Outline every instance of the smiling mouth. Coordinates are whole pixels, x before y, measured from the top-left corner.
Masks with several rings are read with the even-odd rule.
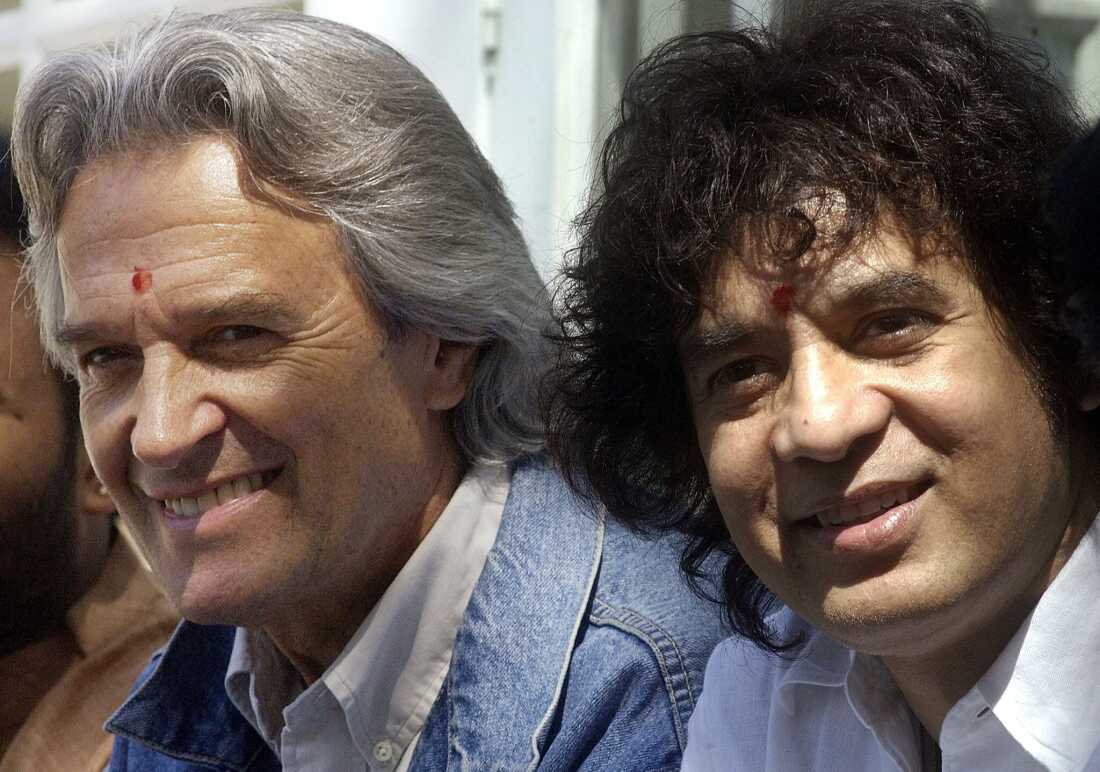
[[[893,508],[916,499],[930,487],[931,482],[922,482],[913,485],[896,487],[878,494],[866,497],[858,501],[841,503],[824,509],[801,521],[810,526],[822,528],[855,525],[871,521]]]
[[[159,502],[169,514],[184,517],[193,517],[201,515],[218,506],[244,497],[267,487],[277,477],[280,470],[274,470],[269,472],[258,472],[242,476],[226,482],[196,497],[184,497],[159,500]]]

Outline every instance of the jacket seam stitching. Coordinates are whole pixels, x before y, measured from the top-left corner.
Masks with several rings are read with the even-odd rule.
[[[137,736],[127,731],[114,730],[118,736],[149,748],[167,757],[183,761],[200,763],[209,766],[228,768],[234,772],[246,772],[247,768],[256,758],[260,749],[246,762],[245,766],[240,766],[222,758],[196,753],[177,751],[161,743]]]
[[[594,624],[612,626],[634,635],[645,642],[655,655],[673,710],[673,719],[681,751],[686,747],[686,735],[680,702],[673,680],[682,681],[689,709],[693,711],[695,706],[695,700],[681,650],[674,637],[654,621],[635,611],[617,608],[596,597],[590,617]],[[678,665],[678,672],[674,674],[670,667],[669,654],[673,655]],[[659,633],[671,651],[667,651],[661,640],[654,635],[652,631]],[[638,620],[646,626],[629,621],[628,616]]]
[[[568,641],[568,647],[558,677],[556,688],[547,710],[531,738],[530,748],[533,754],[531,761],[527,768],[528,772],[534,772],[537,768],[542,756],[540,748],[553,717],[557,711],[572,660],[572,653],[576,645],[578,633],[586,618],[590,616],[588,609],[590,604],[586,601],[578,611]],[[605,514],[602,507],[598,514],[595,543],[592,549],[592,565],[583,598],[594,597],[594,588],[601,565],[605,534]]]

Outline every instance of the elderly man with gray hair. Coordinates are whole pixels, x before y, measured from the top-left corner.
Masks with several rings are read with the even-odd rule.
[[[40,68],[20,92],[14,155],[32,219],[30,266],[48,353],[79,380],[81,416],[91,460],[171,600],[186,619],[107,725],[117,735],[112,770],[672,769],[678,765],[706,657],[721,633],[718,613],[701,605],[678,578],[676,539],[648,540],[606,520],[574,499],[543,455],[537,394],[547,361],[548,302],[498,180],[435,88],[401,56],[364,32],[290,12],[248,11],[209,16],[175,15],[106,49],[58,55]]]

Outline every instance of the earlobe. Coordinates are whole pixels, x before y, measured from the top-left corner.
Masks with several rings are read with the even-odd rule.
[[[111,515],[115,510],[115,505],[108,495],[106,490],[94,472],[82,441],[78,446],[76,463],[77,473],[77,499],[78,509],[81,514],[97,516]]]
[[[461,402],[473,377],[478,355],[478,348],[475,344],[441,340],[437,340],[432,368],[432,380],[427,397],[428,407],[433,410],[444,411],[452,409]]]

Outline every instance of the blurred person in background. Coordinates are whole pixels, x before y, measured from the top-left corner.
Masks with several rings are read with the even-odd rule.
[[[717,648],[708,666],[703,698],[691,721],[685,770],[1100,770],[1100,451],[1100,383],[1083,330],[1096,330],[1094,215],[1073,222],[1091,265],[1092,287],[1066,283],[1062,245],[1044,218],[1043,195],[1057,160],[1082,133],[1081,119],[1034,47],[992,33],[980,10],[968,2],[838,0],[818,3],[777,30],[743,29],[679,38],[658,49],[633,75],[603,154],[602,185],[587,213],[563,306],[566,347],[561,398],[550,432],[564,460],[621,518],[694,534],[687,567],[713,551],[725,556],[724,598],[736,636]],[[1084,289],[1075,323],[1067,326],[1062,307]],[[1086,212],[1095,210],[1095,184],[1078,188]]]
[[[11,172],[5,136],[0,164],[0,693],[0,769],[4,772],[68,772],[103,769],[109,757],[112,737],[102,728],[155,648],[167,640],[176,620],[168,604],[113,526],[114,507],[95,476],[83,445],[78,419],[76,383],[47,363],[30,303],[30,289],[19,284],[25,229],[22,200]]]
[[[678,767],[706,656],[720,635],[720,615],[689,592],[677,572],[678,537],[644,540],[576,499],[541,452],[545,443],[537,399],[548,363],[549,304],[499,181],[438,91],[401,55],[361,30],[285,11],[253,10],[206,16],[179,14],[137,32],[112,48],[59,54],[28,78],[16,106],[15,159],[31,214],[33,282],[51,356],[80,383],[80,410],[91,461],[184,622],[107,727],[118,734],[112,769],[414,769],[668,770]]]

